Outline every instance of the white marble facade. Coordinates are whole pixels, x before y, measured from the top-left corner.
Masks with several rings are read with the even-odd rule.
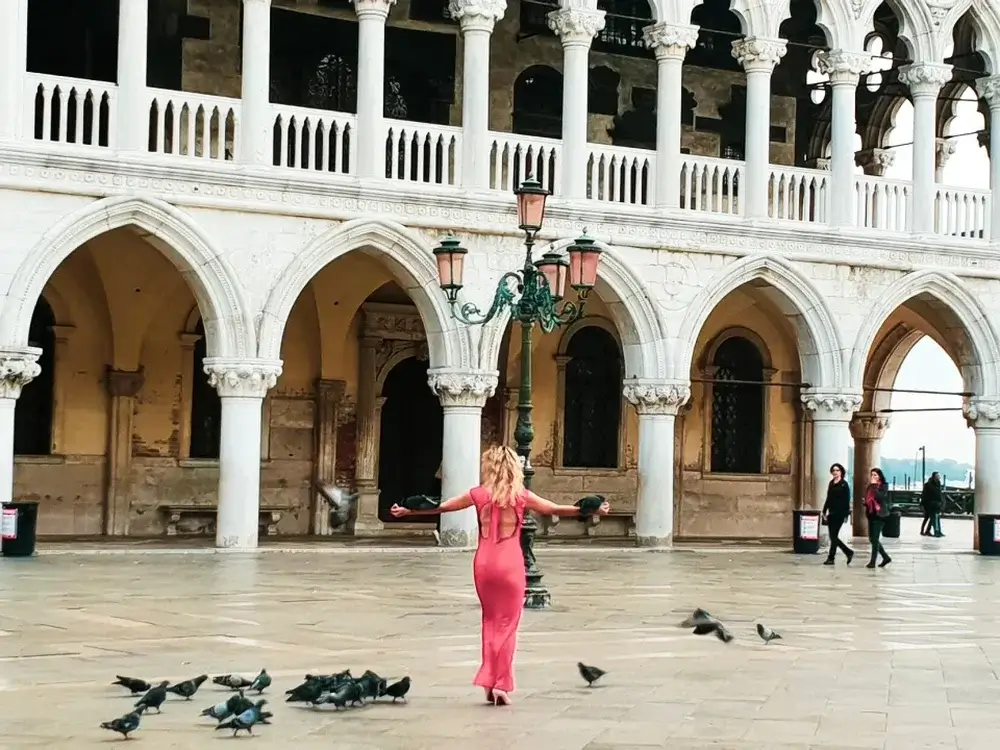
[[[386,1],[358,0],[360,61],[355,173],[289,172],[271,164],[266,64],[246,56],[236,159],[170,157],[142,149],[145,131],[132,132],[128,113],[148,106],[142,75],[124,63],[113,102],[119,116],[114,145],[103,148],[27,139],[24,124],[24,0],[7,0],[0,9],[0,321],[0,502],[11,496],[13,408],[23,384],[38,374],[37,351],[26,346],[33,306],[54,269],[85,241],[117,227],[137,227],[185,274],[199,302],[207,336],[206,372],[223,399],[218,544],[225,547],[256,547],[261,407],[281,372],[281,336],[294,300],[318,271],[343,254],[362,250],[383,259],[419,310],[427,336],[432,386],[445,407],[443,491],[469,486],[478,476],[479,411],[495,387],[504,319],[482,330],[456,323],[438,286],[432,248],[451,232],[469,249],[462,299],[486,307],[501,273],[519,266],[522,250],[509,191],[490,181],[487,89],[490,30],[505,9],[502,0],[453,2],[465,38],[461,170],[453,181],[429,185],[382,176],[381,59]],[[905,74],[916,105],[911,221],[901,232],[859,222],[854,209],[853,88],[866,65],[863,43],[877,1],[821,0],[820,21],[832,44],[821,65],[831,74],[835,111],[826,221],[803,221],[769,215],[768,98],[770,72],[784,52],[777,28],[788,13],[788,2],[733,2],[748,32],[733,48],[748,73],[747,151],[743,174],[746,203],[735,215],[678,208],[680,60],[694,38],[689,1],[661,0],[646,38],[656,50],[659,78],[655,199],[650,206],[599,200],[587,191],[586,76],[588,47],[604,12],[574,1],[549,17],[565,49],[564,129],[560,155],[561,175],[540,239],[562,248],[585,228],[604,248],[597,291],[611,310],[625,353],[624,395],[638,412],[640,429],[637,540],[650,546],[669,543],[673,530],[674,417],[688,398],[695,339],[711,311],[730,291],[753,281],[766,286],[797,331],[805,410],[812,423],[812,466],[840,461],[851,422],[861,406],[866,359],[881,324],[909,299],[926,294],[947,311],[950,329],[967,340],[959,366],[972,393],[965,415],[977,434],[976,474],[978,511],[1000,514],[1000,245],[989,235],[962,237],[936,226],[934,96],[945,80],[951,25],[971,7],[980,28],[980,49],[991,63],[1000,47],[1000,14],[991,0],[903,0],[898,4],[914,62]],[[122,0],[122,51],[145,48],[141,32],[145,0]],[[266,0],[245,0],[245,38],[267,45]],[[460,515],[442,525],[443,541],[464,546],[474,541],[474,516]],[[1000,78],[988,77],[979,91],[1000,113]],[[826,476],[819,472],[811,502],[818,504]],[[981,204],[997,214],[996,190]]]

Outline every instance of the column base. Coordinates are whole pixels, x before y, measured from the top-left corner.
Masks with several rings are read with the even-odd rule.
[[[385,527],[381,520],[376,517],[374,518],[362,518],[356,519],[351,528],[352,535],[358,537],[375,537],[384,535]]]
[[[349,524],[350,533],[355,536],[375,536],[384,529],[384,524],[378,517],[378,502],[380,493],[378,488],[366,487],[361,487],[355,507],[355,513]]]
[[[253,533],[247,533],[241,534],[235,533],[229,534],[217,533],[215,545],[217,549],[224,549],[233,551],[250,550],[254,550],[258,548],[258,531],[255,529]]]
[[[540,585],[526,589],[525,596],[524,609],[548,609],[551,605],[551,595],[544,586]]]
[[[465,549],[473,549],[477,547],[478,543],[478,532],[458,529],[446,529],[442,528],[439,534],[439,546],[443,547]]]
[[[649,548],[668,548],[672,547],[672,535],[664,536],[646,536],[637,534],[635,538],[636,547]]]

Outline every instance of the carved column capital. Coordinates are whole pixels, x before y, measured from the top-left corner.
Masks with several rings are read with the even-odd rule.
[[[635,408],[640,415],[663,415],[676,416],[678,412],[690,398],[690,384],[684,381],[646,380],[635,378],[624,383],[623,395]]]
[[[855,158],[856,164],[862,168],[866,174],[874,176],[883,176],[888,169],[894,164],[895,158],[895,151],[891,149],[873,148],[857,152]]]
[[[952,79],[952,66],[940,63],[914,63],[899,68],[899,81],[908,86],[913,97],[937,97],[942,87]]]
[[[991,110],[1000,109],[1000,75],[993,75],[977,79],[975,86],[977,92],[980,98],[985,99]]]
[[[690,24],[676,24],[661,22],[643,28],[643,40],[646,47],[653,50],[657,60],[664,59],[676,59],[683,60],[689,49],[695,47],[698,37],[698,27]]]
[[[977,429],[983,428],[990,429],[1000,429],[1000,398],[988,398],[975,397],[966,400],[963,406],[963,413],[969,425]]]
[[[481,30],[491,34],[497,21],[502,20],[507,8],[506,0],[449,0],[449,13],[454,19],[459,21],[462,32]]]
[[[355,7],[356,13],[359,18],[375,18],[384,21],[386,20],[393,5],[395,5],[396,0],[352,0]]]
[[[494,371],[468,371],[443,369],[431,371],[428,376],[428,383],[431,389],[440,399],[443,408],[454,407],[463,407],[482,408],[488,398],[494,394],[498,383],[498,373]]]
[[[849,426],[852,437],[856,440],[880,440],[884,435],[890,424],[890,420],[887,416],[875,413],[866,412],[855,414],[850,423]]]
[[[562,8],[551,12],[547,16],[547,21],[550,28],[561,39],[563,46],[589,46],[596,35],[605,28],[605,10],[590,10],[574,8]]]
[[[787,45],[785,40],[756,37],[750,37],[732,42],[732,55],[737,60],[747,73],[758,72],[764,72],[771,73],[787,52]]]
[[[950,158],[956,152],[958,143],[956,139],[937,138],[936,141],[936,169],[943,169]]]
[[[42,368],[36,363],[42,353],[41,349],[33,347],[17,347],[0,349],[0,398],[9,399],[15,399],[19,398],[22,388],[39,375]]]
[[[863,399],[861,394],[844,391],[831,391],[811,390],[801,393],[801,400],[806,411],[810,413],[814,421],[849,421],[861,405]]]
[[[268,390],[274,387],[282,371],[282,361],[220,358],[205,358],[204,363],[204,371],[209,377],[209,384],[217,389],[221,398],[231,397],[236,398],[264,398]]]
[[[144,368],[140,367],[137,371],[128,371],[118,370],[108,367],[105,382],[108,394],[114,397],[124,397],[133,398],[137,396],[144,384]]]
[[[818,52],[815,58],[817,71],[829,76],[832,85],[843,84],[857,85],[861,76],[869,72],[872,64],[872,54],[865,52],[855,52],[844,50],[832,50]]]

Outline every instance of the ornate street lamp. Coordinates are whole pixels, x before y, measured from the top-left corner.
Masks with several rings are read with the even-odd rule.
[[[514,435],[516,451],[524,463],[525,486],[530,488],[534,471],[529,461],[534,434],[532,423],[532,333],[536,323],[545,334],[575,321],[583,316],[587,296],[595,284],[601,252],[593,239],[584,234],[569,246],[565,255],[551,250],[534,262],[532,256],[536,235],[542,227],[548,191],[530,177],[514,192],[517,197],[518,224],[525,234],[525,257],[522,269],[505,273],[500,279],[490,308],[484,313],[470,301],[458,306],[457,297],[463,285],[464,260],[467,252],[454,237],[448,237],[433,251],[437,261],[440,285],[450,303],[453,316],[465,324],[484,325],[506,309],[510,309],[512,320],[521,324],[521,378],[519,391],[518,414]],[[541,581],[543,575],[537,565],[533,549],[537,523],[530,513],[525,516],[520,540],[525,563],[526,579],[525,608],[544,608],[550,604],[550,595]],[[561,302],[565,296],[567,283],[577,292],[579,302]]]

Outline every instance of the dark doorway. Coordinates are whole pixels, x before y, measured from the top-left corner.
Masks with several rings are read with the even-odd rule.
[[[42,349],[38,362],[41,369],[40,375],[25,385],[16,403],[14,419],[14,455],[50,455],[52,451],[52,431],[54,391],[55,334],[53,328],[55,320],[52,310],[44,297],[39,297],[30,322],[28,345]]]
[[[442,457],[443,415],[440,403],[428,386],[428,362],[411,357],[397,364],[389,373],[382,388],[382,395],[385,399],[381,413],[381,429],[379,451],[379,518],[384,522],[396,522],[389,512],[392,505],[409,496],[421,494],[437,497],[441,492],[441,481],[437,476]],[[408,517],[407,522],[420,521],[436,523],[437,517]]]

